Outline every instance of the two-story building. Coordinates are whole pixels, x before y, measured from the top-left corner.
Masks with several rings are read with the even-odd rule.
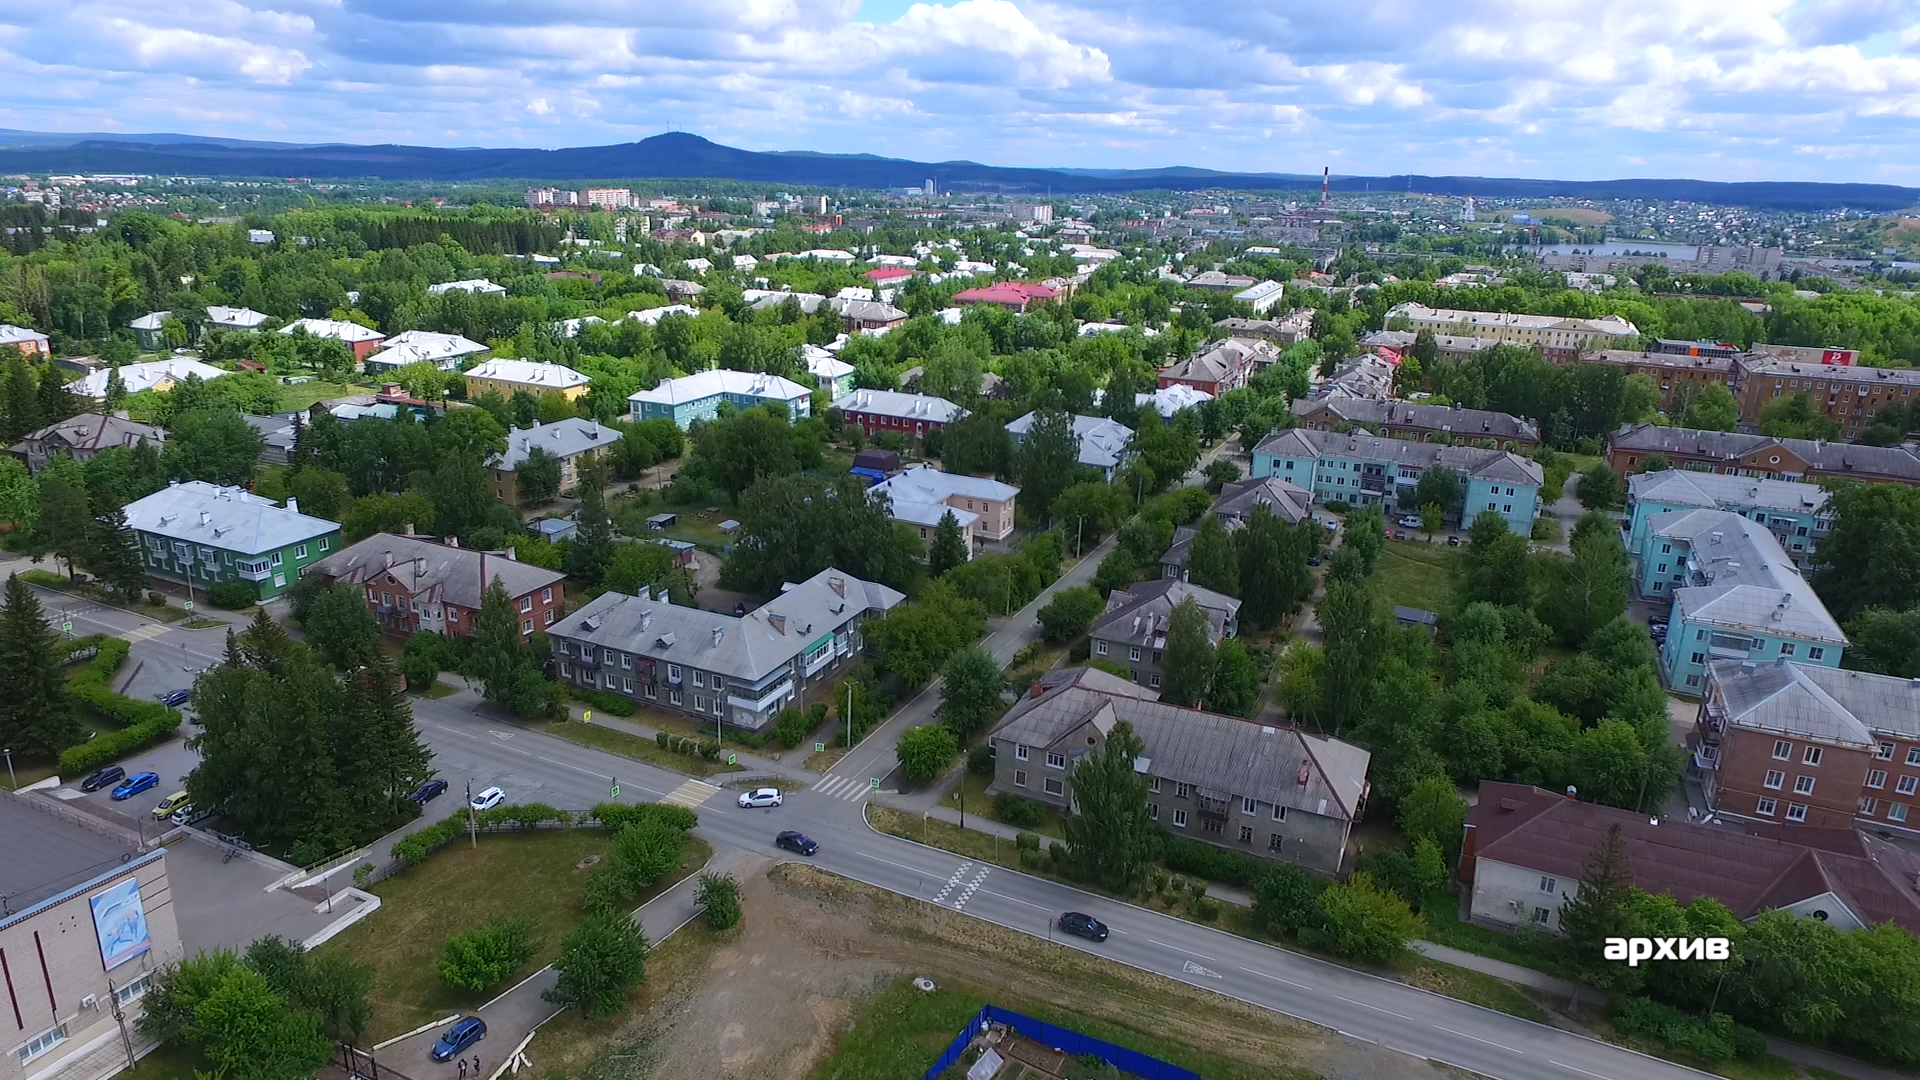
[[[281,328],[280,333],[286,335],[304,334],[314,337],[339,341],[348,347],[356,363],[364,362],[379,349],[386,337],[376,330],[345,320],[302,318],[294,321]]]
[[[1134,430],[1108,418],[1074,414],[1070,423],[1078,449],[1077,460],[1082,466],[1099,471],[1105,481],[1111,482],[1115,474],[1130,457],[1130,446]],[[1005,425],[1015,446],[1022,445],[1038,413],[1030,412]]]
[[[1005,541],[1013,534],[1018,488],[993,479],[950,473],[923,465],[897,472],[869,488],[870,497],[889,499],[891,519],[915,528],[930,547],[934,530],[945,515],[951,512],[969,539],[969,555],[987,544]]]
[[[672,604],[665,595],[604,593],[549,628],[560,680],[576,687],[625,696],[645,706],[685,715],[694,720],[756,731],[771,725],[782,706],[801,706],[826,691],[853,666],[864,648],[860,625],[868,618],[883,615],[906,599],[899,591],[828,568],[741,617]]]
[[[297,501],[289,499],[285,507],[238,487],[224,487],[200,481],[176,482],[123,508],[128,529],[136,535],[148,575],[203,591],[221,581],[242,581],[255,588],[261,601],[281,594],[311,565],[339,548],[340,524],[298,513]]]
[[[1640,595],[1654,599],[1671,595],[1673,602],[1667,635],[1660,654],[1662,674],[1671,689],[1690,695],[1702,692],[1709,662],[1721,659],[1764,662],[1783,657],[1795,663],[1837,667],[1848,639],[1767,527],[1733,512],[1716,510],[1684,510],[1651,516],[1645,527],[1645,539],[1636,554]]]
[[[1831,527],[1832,519],[1826,508],[1829,494],[1817,485],[1799,482],[1672,469],[1628,476],[1628,552],[1637,554],[1644,549],[1649,523],[1657,515],[1692,509],[1724,510],[1748,517],[1770,529],[1779,545],[1801,566]]]
[[[1162,703],[1153,690],[1094,668],[1062,668],[1045,673],[991,731],[995,775],[989,791],[1032,799],[1067,814],[1075,810],[1069,777],[1082,759],[1103,752],[1116,723],[1127,722],[1144,745],[1133,766],[1146,780],[1149,815],[1170,835],[1197,840],[1264,859],[1289,862],[1323,875],[1339,875],[1348,868],[1350,831],[1362,814],[1369,791],[1367,750],[1338,740]]]
[[[1902,445],[1882,447],[1821,440],[1791,439],[1755,434],[1663,427],[1647,423],[1626,425],[1609,436],[1606,456],[1611,467],[1622,476],[1639,472],[1647,459],[1657,453],[1676,469],[1798,481],[1832,477],[1920,486],[1920,455]]]
[[[165,437],[161,429],[129,420],[117,415],[83,413],[27,434],[20,442],[9,448],[9,452],[26,463],[30,474],[37,476],[51,457],[64,455],[76,461],[85,461],[101,451],[114,447],[131,448],[144,442],[158,449],[163,445]]]
[[[362,589],[368,607],[385,633],[402,639],[418,631],[450,636],[473,636],[485,590],[495,580],[503,585],[520,619],[522,639],[551,626],[565,608],[565,574],[518,561],[511,555],[485,552],[415,536],[377,533],[315,563],[309,571],[331,584],[342,583]]]
[[[1158,386],[1163,389],[1175,385],[1184,385],[1216,397],[1229,391],[1245,387],[1255,371],[1273,363],[1278,358],[1278,349],[1272,342],[1263,339],[1229,338],[1205,346],[1193,356],[1158,370]]]
[[[270,319],[269,315],[246,307],[234,307],[211,305],[204,309],[207,328],[235,332],[247,332],[256,331]]]
[[[1225,485],[1210,512],[1220,519],[1227,532],[1242,530],[1257,508],[1264,506],[1280,520],[1291,526],[1311,521],[1313,498],[1311,493],[1277,477],[1270,476],[1244,480]],[[1196,526],[1185,525],[1176,527],[1171,545],[1161,558],[1162,577],[1185,581],[1192,544],[1199,534]]]
[[[859,389],[835,399],[831,406],[842,414],[844,422],[860,428],[869,439],[886,432],[893,432],[909,439],[924,439],[929,431],[937,430],[968,415],[968,411],[942,397],[871,389]]]
[[[520,359],[491,359],[464,372],[467,397],[470,401],[491,390],[510,400],[515,392],[525,391],[536,397],[549,392],[559,393],[570,401],[575,400],[585,393],[591,381],[590,377],[561,364]]]
[[[654,419],[670,419],[684,431],[696,420],[712,420],[717,416],[721,405],[726,404],[736,411],[759,406],[772,406],[792,420],[810,416],[812,391],[798,383],[772,374],[721,369],[711,369],[684,377],[664,380],[655,387],[629,395],[629,417],[635,422]]]
[[[50,340],[48,336],[35,330],[8,324],[0,324],[0,348],[7,348],[15,350],[28,357],[40,357],[49,355],[50,347]]]
[[[820,346],[808,344],[802,346],[804,362],[808,372],[814,379],[817,387],[831,399],[838,399],[852,392],[854,388],[855,368]]]
[[[560,469],[559,492],[577,486],[581,463],[605,455],[622,437],[621,432],[592,420],[568,418],[557,422],[524,429],[514,428],[509,431],[506,451],[486,462],[489,482],[497,501],[517,508],[523,501],[517,477],[517,470],[537,448],[559,459]]]
[[[1526,419],[1500,412],[1341,395],[1295,400],[1290,407],[1302,427],[1325,431],[1357,428],[1394,438],[1473,445],[1487,444],[1502,449],[1534,449],[1540,444],[1538,426]]]
[[[119,381],[129,394],[147,391],[166,392],[191,377],[206,381],[228,375],[229,371],[186,357],[174,357],[162,360],[124,365],[117,368],[99,368],[67,385],[68,392],[91,403],[104,403],[114,371],[118,371]]]
[[[1616,314],[1594,319],[1488,311],[1431,308],[1415,302],[1402,302],[1386,312],[1387,322],[1405,318],[1412,330],[1429,329],[1463,337],[1478,337],[1504,343],[1535,347],[1547,360],[1563,363],[1577,359],[1580,354],[1639,339],[1639,331],[1633,323]]]
[[[387,339],[383,349],[368,356],[362,366],[368,374],[387,373],[415,363],[431,363],[444,372],[453,370],[461,360],[487,352],[486,346],[460,335],[419,330],[408,330]]]
[[[1207,619],[1209,638],[1212,644],[1236,635],[1239,600],[1177,579],[1163,577],[1111,592],[1106,610],[1089,629],[1091,656],[1127,667],[1130,681],[1156,691],[1161,690],[1168,625],[1174,608],[1187,599],[1193,599]]]
[[[1466,494],[1456,521],[1469,522],[1486,509],[1497,511],[1513,532],[1529,536],[1545,474],[1537,463],[1508,451],[1296,428],[1269,435],[1252,452],[1252,478],[1276,476],[1312,493],[1317,501],[1363,506],[1386,502],[1391,509],[1403,492],[1411,492],[1427,468],[1446,467],[1460,474]]]

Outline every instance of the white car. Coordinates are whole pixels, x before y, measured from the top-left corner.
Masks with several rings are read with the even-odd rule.
[[[493,808],[503,803],[505,799],[505,792],[499,786],[493,786],[485,789],[474,796],[471,801],[470,805],[473,810],[482,811]]]
[[[781,792],[777,788],[764,787],[743,793],[739,796],[738,805],[742,808],[771,808],[781,806],[783,799]]]
[[[1417,529],[1422,527],[1422,520],[1418,515],[1403,515],[1397,522],[1402,528]]]

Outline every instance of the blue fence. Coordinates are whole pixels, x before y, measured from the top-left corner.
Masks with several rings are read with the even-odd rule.
[[[1147,1080],[1202,1080],[1196,1073],[1127,1048],[1118,1046],[1082,1033],[1050,1024],[989,1004],[979,1011],[924,1075],[922,1080],[933,1080],[958,1061],[985,1021],[1005,1025],[1019,1035],[1075,1057],[1090,1055],[1103,1059],[1123,1071]]]

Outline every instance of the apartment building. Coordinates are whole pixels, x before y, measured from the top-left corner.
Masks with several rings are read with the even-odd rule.
[[[513,556],[470,549],[415,536],[378,533],[316,562],[308,571],[330,584],[347,584],[363,590],[367,606],[386,634],[402,639],[418,631],[450,636],[473,636],[486,588],[496,580],[503,585],[520,618],[522,639],[551,627],[565,608],[565,574],[518,561]]]
[[[389,372],[414,363],[431,363],[444,372],[453,370],[461,360],[487,352],[486,346],[460,335],[409,329],[386,340],[383,350],[366,357],[363,367],[369,375]]]
[[[1115,474],[1130,457],[1129,447],[1134,434],[1132,429],[1104,417],[1074,415],[1071,419],[1072,432],[1077,444],[1077,460],[1082,466],[1099,471],[1105,481],[1111,482]],[[1037,413],[1030,412],[1005,425],[1015,446],[1020,446],[1031,429]]]
[[[1774,399],[1805,394],[1815,412],[1837,423],[1846,439],[1856,438],[1882,408],[1892,405],[1910,405],[1920,384],[1920,370],[1799,362],[1755,352],[1736,359],[1735,392],[1743,425],[1758,426],[1762,409]]]
[[[1432,308],[1413,302],[1403,302],[1387,310],[1388,322],[1405,317],[1415,331],[1425,328],[1458,336],[1482,338],[1539,349],[1543,357],[1555,362],[1570,362],[1584,353],[1638,340],[1639,331],[1633,323],[1615,314],[1592,320],[1558,316]]]
[[[97,369],[67,385],[68,392],[89,402],[104,403],[113,371],[118,371],[121,384],[129,394],[147,391],[166,392],[191,376],[206,381],[228,375],[229,371],[186,357],[173,357],[168,359]]]
[[[623,437],[621,432],[592,420],[570,418],[550,424],[509,429],[506,453],[493,457],[486,464],[490,486],[498,502],[519,508],[523,501],[517,479],[518,469],[537,448],[559,459],[560,481],[558,491],[566,491],[578,485],[581,464],[606,454]]]
[[[907,438],[923,439],[929,431],[937,430],[968,415],[968,411],[942,397],[882,390],[858,389],[835,399],[831,407],[841,412],[844,423],[859,427],[869,439],[886,432],[895,432]]]
[[[1419,335],[1417,331],[1384,329],[1369,333],[1359,340],[1361,347],[1378,353],[1397,363],[1404,357],[1410,355]],[[1499,343],[1491,338],[1434,333],[1437,354],[1441,359],[1463,361]]]
[[[203,481],[176,482],[123,508],[128,529],[135,533],[149,575],[203,591],[219,581],[242,581],[255,588],[261,600],[270,599],[289,588],[309,566],[340,547],[340,524],[298,513],[297,500],[289,499],[285,507],[241,488],[217,486]]]
[[[558,189],[551,187],[529,187],[524,193],[523,200],[528,207],[533,208],[571,206],[579,206],[579,192],[568,189]]]
[[[711,420],[718,416],[722,403],[739,410],[761,406],[772,406],[791,419],[797,420],[810,415],[812,391],[796,382],[771,374],[720,369],[711,369],[688,376],[665,380],[652,389],[638,391],[628,397],[630,420],[669,419],[684,431],[696,420]]]
[[[1303,427],[1327,432],[1341,426],[1360,429],[1398,439],[1473,445],[1490,445],[1505,449],[1534,449],[1541,443],[1538,427],[1532,421],[1500,412],[1344,395],[1294,400],[1290,409]]]
[[[1091,656],[1128,668],[1128,680],[1157,692],[1162,688],[1167,631],[1173,609],[1188,599],[1194,600],[1207,620],[1209,639],[1214,644],[1236,635],[1240,600],[1175,578],[1162,577],[1110,593],[1105,611],[1091,626],[1089,633]]]
[[[1252,451],[1252,478],[1278,477],[1313,493],[1317,502],[1365,506],[1385,502],[1389,510],[1398,505],[1400,494],[1413,490],[1426,468],[1446,467],[1459,473],[1467,492],[1457,520],[1470,523],[1483,510],[1494,509],[1514,532],[1527,536],[1537,513],[1544,472],[1538,464],[1509,451],[1411,441],[1377,436],[1294,428],[1272,434]]]
[[[1245,338],[1229,338],[1206,344],[1193,356],[1158,370],[1158,387],[1163,389],[1177,385],[1184,385],[1216,397],[1229,391],[1245,387],[1253,374],[1276,361],[1280,351],[1271,341]]]
[[[83,413],[27,434],[21,441],[9,448],[9,452],[26,463],[30,474],[38,476],[51,458],[60,455],[84,462],[103,450],[115,447],[131,448],[145,441],[158,450],[164,443],[166,437],[161,429],[110,414],[87,414]]]
[[[1607,455],[1610,466],[1622,476],[1637,472],[1648,457],[1659,453],[1673,468],[1751,477],[1790,480],[1817,480],[1829,477],[1920,486],[1920,456],[1903,446],[1879,447],[1819,440],[1789,439],[1753,434],[1664,427],[1646,423],[1625,425],[1609,437]]]
[[[635,197],[630,189],[620,188],[586,188],[578,192],[578,205],[609,211],[631,209],[635,207]]]
[[[12,348],[29,357],[38,357],[50,355],[50,340],[47,335],[31,329],[8,324],[0,324],[0,347]]]
[[[303,333],[313,337],[340,341],[349,348],[356,364],[363,362],[377,351],[386,339],[379,331],[345,320],[301,318],[293,321],[280,329],[280,334],[291,335]]]
[[[1644,547],[1651,521],[1661,514],[1697,509],[1730,511],[1766,526],[1786,553],[1802,566],[1819,541],[1830,531],[1832,520],[1826,509],[1829,493],[1815,484],[1674,469],[1628,476],[1628,552],[1638,552]]]
[[[1580,363],[1605,364],[1617,367],[1626,375],[1646,374],[1659,387],[1661,408],[1665,408],[1673,403],[1675,393],[1682,387],[1691,386],[1700,391],[1714,384],[1731,387],[1734,376],[1734,361],[1731,357],[1714,355],[1681,355],[1668,352],[1646,352],[1612,349],[1602,349],[1580,356]]]
[[[590,377],[558,363],[530,361],[523,359],[492,359],[465,371],[467,399],[471,401],[491,389],[509,400],[515,392],[523,390],[537,397],[546,392],[560,393],[569,400],[575,400],[585,393],[591,381]]]
[[[1239,481],[1225,486],[1210,511],[1230,534],[1243,528],[1257,509],[1264,506],[1281,521],[1291,526],[1312,521],[1313,494],[1289,482],[1272,476]],[[1162,577],[1185,581],[1192,545],[1198,534],[1197,526],[1184,525],[1176,527],[1171,545],[1161,558]]]
[[[1312,335],[1313,309],[1298,309],[1278,318],[1264,319],[1251,319],[1236,317],[1223,318],[1214,322],[1214,328],[1230,337],[1269,340],[1284,348]]]
[[[946,472],[922,464],[895,474],[872,486],[869,497],[890,499],[892,519],[915,528],[930,545],[934,529],[947,513],[952,513],[970,540],[970,554],[984,545],[1005,541],[1013,534],[1018,488],[995,480]]]

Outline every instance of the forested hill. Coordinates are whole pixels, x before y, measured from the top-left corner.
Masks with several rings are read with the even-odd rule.
[[[228,176],[373,177],[401,180],[468,180],[518,178],[559,181],[697,177],[804,186],[875,188],[917,186],[932,178],[941,189],[1056,194],[1162,189],[1317,190],[1320,177],[1295,173],[1233,173],[1183,167],[1119,171],[1099,171],[1000,167],[968,161],[924,162],[867,155],[747,151],[676,131],[633,143],[552,150],[517,148],[445,148],[393,145],[293,145],[236,142],[178,136],[77,136],[62,145],[56,136],[17,132],[0,138],[0,172],[104,172]],[[1476,196],[1675,200],[1776,209],[1852,208],[1893,211],[1920,203],[1920,189],[1877,184],[1780,182],[1730,183],[1681,179],[1630,179],[1575,181],[1477,177],[1337,176],[1332,186],[1341,192],[1400,191]]]

